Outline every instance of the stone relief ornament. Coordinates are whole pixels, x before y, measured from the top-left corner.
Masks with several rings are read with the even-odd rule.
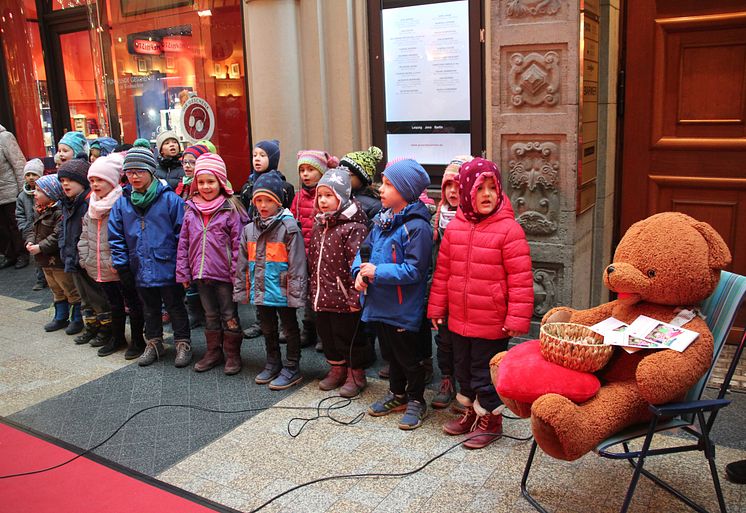
[[[514,53],[510,56],[511,67],[508,74],[508,78],[512,104],[517,107],[526,105],[533,106],[555,106],[559,101],[560,79],[559,54],[554,51],[548,51],[543,54],[535,52],[526,54]]]
[[[507,15],[510,17],[518,17],[544,15],[555,15],[559,10],[561,5],[559,0],[507,0]]]
[[[556,142],[519,142],[511,145],[509,167],[510,198],[516,214],[516,219],[528,235],[550,235],[558,229],[559,197],[558,193],[559,171],[559,148]]]
[[[534,316],[540,318],[550,310],[556,304],[556,282],[557,272],[553,270],[537,268],[533,270],[534,307]]]

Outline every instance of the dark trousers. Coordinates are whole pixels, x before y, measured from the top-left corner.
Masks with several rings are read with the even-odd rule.
[[[185,295],[183,286],[178,284],[159,287],[138,287],[137,291],[142,301],[145,320],[145,335],[148,340],[163,338],[163,329],[161,307],[162,303],[170,317],[174,335],[174,341],[190,341],[189,319],[184,302]]]
[[[507,349],[509,338],[493,340],[463,337],[455,333],[451,332],[456,377],[459,384],[461,394],[472,400],[478,399],[481,406],[491,412],[503,403],[499,398],[492,382],[489,367],[489,363],[494,355]]]
[[[5,255],[6,259],[11,262],[15,262],[22,252],[25,252],[23,241],[17,225],[15,214],[16,202],[0,205],[0,252]]]
[[[81,270],[71,273],[73,281],[81,297],[83,316],[88,316],[97,315],[110,312],[111,308],[108,300],[100,284],[88,275],[82,268]]]
[[[430,321],[426,318],[423,319],[419,333],[419,338],[418,345],[420,353],[420,358],[423,360],[432,358],[433,354],[432,344],[433,342],[433,338]]]
[[[121,281],[115,281],[111,282],[105,282],[101,284],[102,288],[108,299],[111,309],[112,317],[125,317],[125,305],[129,310],[130,318],[133,324],[139,323],[142,325],[144,315],[142,305],[136,289],[130,286],[125,286]]]
[[[353,369],[362,369],[369,358],[368,340],[360,321],[361,312],[347,313],[316,312],[316,330],[323,343],[324,354],[327,360],[334,363],[345,362]]]
[[[282,366],[290,368],[297,368],[300,360],[300,332],[297,320],[295,308],[257,305],[257,313],[264,338],[268,363],[276,364],[281,361],[281,355],[279,339],[278,315],[285,335],[287,340],[286,357]]]
[[[439,328],[435,336],[437,363],[442,376],[454,376],[454,365],[453,346],[451,334],[446,325],[447,321],[445,319],[444,322]]]
[[[221,330],[232,331],[240,331],[240,324],[238,318],[236,305],[233,300],[233,287],[231,283],[212,280],[195,280],[196,286],[205,315],[205,329],[215,331]]]
[[[378,322],[376,326],[376,332],[380,343],[383,358],[390,363],[390,390],[397,395],[407,395],[409,400],[415,400],[424,403],[425,375],[425,370],[422,364],[421,342],[422,336],[420,332],[413,332],[384,323]]]

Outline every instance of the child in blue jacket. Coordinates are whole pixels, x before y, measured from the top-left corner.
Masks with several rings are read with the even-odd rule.
[[[427,172],[415,160],[403,159],[390,165],[383,173],[383,183],[380,189],[383,210],[375,217],[374,226],[365,242],[371,249],[370,262],[362,263],[359,252],[352,267],[356,289],[365,293],[362,297],[363,308],[362,321],[374,324],[381,346],[384,359],[390,362],[390,390],[383,398],[371,405],[368,413],[373,416],[382,416],[397,411],[406,411],[399,424],[400,429],[410,430],[420,426],[426,414],[426,404],[424,400],[425,372],[418,349],[420,332],[425,311],[425,299],[429,268],[431,264],[433,237],[429,210],[418,198],[430,182]]]
[[[137,289],[143,304],[145,320],[146,349],[137,361],[140,366],[150,365],[164,354],[161,306],[164,303],[171,320],[176,351],[175,367],[185,367],[190,363],[192,356],[189,321],[184,301],[184,288],[175,280],[177,247],[184,215],[184,203],[182,199],[155,177],[156,163],[153,153],[149,149],[136,147],[128,151],[123,166],[129,184],[123,188],[123,194],[112,207],[109,218],[109,242],[113,264],[123,284],[133,284]]]

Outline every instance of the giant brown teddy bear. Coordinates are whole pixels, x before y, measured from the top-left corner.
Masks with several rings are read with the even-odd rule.
[[[697,317],[683,326],[701,334],[682,354],[672,350],[643,350],[630,355],[618,347],[607,366],[597,373],[602,385],[595,397],[581,404],[575,404],[565,397],[555,394],[546,394],[529,404],[501,397],[509,409],[521,417],[530,418],[534,437],[544,452],[556,458],[570,461],[581,457],[606,438],[626,427],[650,419],[649,404],[662,404],[682,398],[711,365],[714,340],[704,320]],[[618,294],[617,300],[586,310],[559,307],[549,311],[541,322],[571,322],[590,326],[612,316],[628,324],[642,314],[669,323],[677,314],[677,307],[695,307],[713,292],[719,280],[720,271],[730,263],[731,255],[725,242],[711,226],[680,213],[667,212],[655,215],[631,226],[617,247],[612,264],[605,269],[603,280],[608,289]],[[492,381],[496,384],[500,361],[506,353],[500,353],[491,360]]]

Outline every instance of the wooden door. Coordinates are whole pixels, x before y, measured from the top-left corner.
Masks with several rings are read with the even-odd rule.
[[[746,1],[652,0],[628,0],[626,8],[625,84],[619,226],[620,236],[635,222],[657,212],[679,211],[711,224],[722,236],[731,250],[734,259],[729,270],[746,275]]]

